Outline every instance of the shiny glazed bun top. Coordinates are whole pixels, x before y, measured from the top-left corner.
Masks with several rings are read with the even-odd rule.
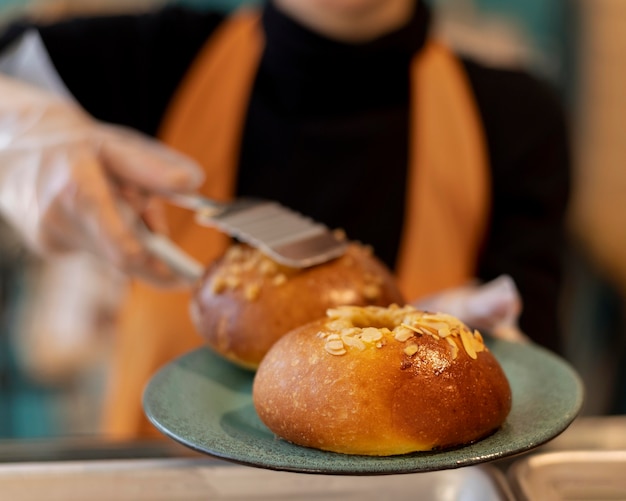
[[[497,430],[504,422],[511,408],[511,389],[501,366],[485,345],[480,334],[450,315],[422,312],[409,306],[401,307],[393,305],[388,308],[344,306],[329,310],[327,317],[296,329],[283,337],[272,347],[259,366],[253,385],[253,401],[260,419],[278,436],[295,444],[339,453],[384,456],[460,446],[479,440]]]
[[[356,243],[350,243],[344,255],[329,262],[309,268],[297,269],[278,264],[257,250],[245,245],[233,245],[223,256],[209,267],[192,299],[192,318],[197,330],[206,342],[216,353],[245,368],[255,369],[269,349],[282,335],[295,328],[324,316],[327,309],[346,304],[386,306],[393,303],[403,303],[403,298],[390,271],[374,255],[369,247]]]

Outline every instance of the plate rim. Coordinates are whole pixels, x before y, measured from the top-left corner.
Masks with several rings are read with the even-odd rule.
[[[332,475],[372,475],[405,474],[453,469],[486,463],[523,454],[552,440],[565,431],[580,413],[584,402],[585,388],[582,379],[570,362],[553,352],[535,343],[524,343],[523,346],[540,351],[567,373],[574,388],[572,405],[559,424],[552,429],[551,433],[540,439],[528,443],[524,446],[485,455],[468,455],[464,458],[451,462],[421,464],[416,460],[414,467],[380,468],[380,462],[395,462],[405,464],[407,460],[423,458],[425,453],[434,456],[457,451],[469,450],[489,438],[502,432],[502,428],[495,431],[492,435],[468,445],[446,451],[435,452],[431,451],[417,452],[396,456],[365,456],[355,455],[359,463],[372,461],[373,468],[336,469],[327,467],[290,465],[283,462],[269,463],[253,456],[243,458],[220,450],[211,450],[177,434],[159,421],[150,410],[151,405],[149,401],[150,393],[161,378],[184,360],[205,353],[212,357],[232,366],[233,370],[248,372],[252,381],[255,372],[239,368],[216,353],[209,347],[201,346],[177,357],[160,368],[149,380],[142,395],[142,406],[145,416],[160,433],[186,447],[199,453],[240,465],[251,466],[270,470],[302,473]],[[330,457],[336,455],[343,458],[350,456],[333,452],[313,449],[283,441],[286,445],[304,449],[315,454]],[[489,343],[505,346],[520,346],[520,343],[503,340],[491,339]]]

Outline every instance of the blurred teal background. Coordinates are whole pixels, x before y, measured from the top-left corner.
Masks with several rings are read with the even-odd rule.
[[[540,48],[550,51],[557,50],[560,38],[559,33],[562,29],[562,25],[567,2],[560,0],[526,0],[522,3],[518,0],[427,0],[431,4],[453,5],[466,6],[470,3],[483,14],[498,15],[515,23],[520,23]],[[172,3],[185,4],[201,8],[215,8],[225,10],[229,10],[244,3],[258,3],[262,0],[176,0]],[[0,0],[0,9],[21,7],[26,4],[53,2],[56,0]],[[84,0],[85,4],[96,3],[92,0]],[[132,0],[128,0],[127,4],[132,4]]]
[[[575,108],[588,99],[597,99],[597,95],[589,93],[582,99],[579,93],[579,65],[582,58],[577,49],[580,35],[577,20],[577,0],[424,0],[443,11],[457,15],[457,19],[474,25],[474,32],[480,32],[483,27],[495,28],[496,33],[522,44],[532,56],[529,69],[551,80],[557,86],[569,110],[574,114]],[[610,390],[608,385],[612,377],[623,382],[615,390],[622,395],[617,401],[621,407],[608,410],[626,414],[626,374],[610,374],[616,368],[626,371],[626,361],[614,360],[610,352],[624,353],[626,325],[623,300],[606,278],[600,278],[595,267],[585,256],[573,253],[571,263],[571,285],[564,309],[565,323],[570,328],[572,357],[589,387],[591,413],[606,411],[606,405],[602,400]],[[59,395],[64,396],[68,388],[42,387],[21,377],[10,356],[10,349],[2,332],[11,329],[11,317],[0,315],[0,436],[39,436],[65,434],[67,430],[53,418],[58,415]],[[119,8],[146,7],[163,4],[168,0],[0,0],[0,22],[4,22],[25,9],[36,13],[38,8],[49,8],[58,13],[79,11],[83,8],[89,12]],[[263,0],[170,0],[169,3],[183,4],[199,8],[212,8],[228,11],[244,3],[253,4]],[[0,254],[0,269],[6,274],[1,281],[7,300],[18,300],[21,293],[20,276],[9,262],[3,268]],[[610,52],[612,46],[608,36],[603,42]],[[490,43],[496,45],[501,38],[496,37]],[[9,375],[13,383],[9,389],[7,383]],[[604,75],[604,81],[611,81],[613,77]],[[5,405],[10,396],[12,406]],[[617,350],[611,349],[619,342]],[[583,74],[595,75],[596,71]],[[615,161],[623,163],[617,156]],[[89,430],[89,422],[84,429]]]

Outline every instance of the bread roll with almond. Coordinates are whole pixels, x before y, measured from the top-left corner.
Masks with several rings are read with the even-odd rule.
[[[244,245],[234,245],[217,261],[209,267],[192,299],[191,311],[194,323],[201,336],[214,351],[240,366],[254,370],[271,346],[283,335],[295,328],[316,319],[324,317],[327,309],[346,304],[386,306],[393,303],[404,303],[393,276],[386,266],[375,257],[369,247],[351,242],[343,256],[329,262],[306,269],[289,268],[278,264],[255,249]]]
[[[270,349],[258,368],[253,385],[253,402],[260,419],[279,437],[298,445],[346,454],[384,456],[456,447],[474,442],[493,433],[503,424],[511,408],[511,388],[499,363],[485,345],[480,334],[450,315],[423,312],[409,306],[392,305],[388,308],[347,306],[330,309],[326,317],[298,328],[284,336]]]

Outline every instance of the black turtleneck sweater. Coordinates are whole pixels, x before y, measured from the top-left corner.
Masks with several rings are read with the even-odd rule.
[[[409,62],[426,40],[431,12],[420,2],[410,22],[398,31],[368,43],[355,45],[341,43],[319,36],[285,16],[269,3],[264,7],[262,20],[266,35],[266,47],[254,85],[244,131],[237,188],[239,194],[274,198],[331,226],[345,229],[349,237],[372,245],[377,255],[393,269],[403,221],[408,145]],[[558,99],[549,87],[523,72],[490,68],[463,58],[486,131],[492,175],[493,209],[489,233],[475,275],[486,281],[506,272],[515,279],[525,303],[520,325],[536,342],[560,352],[557,315],[564,235],[563,221],[569,188],[569,161],[565,121]],[[131,126],[154,136],[172,95],[197,52],[223,20],[223,14],[169,7],[148,14],[73,19],[56,24],[37,27],[60,75],[81,104],[98,119]],[[26,29],[28,23],[15,23],[0,39],[0,48]]]

